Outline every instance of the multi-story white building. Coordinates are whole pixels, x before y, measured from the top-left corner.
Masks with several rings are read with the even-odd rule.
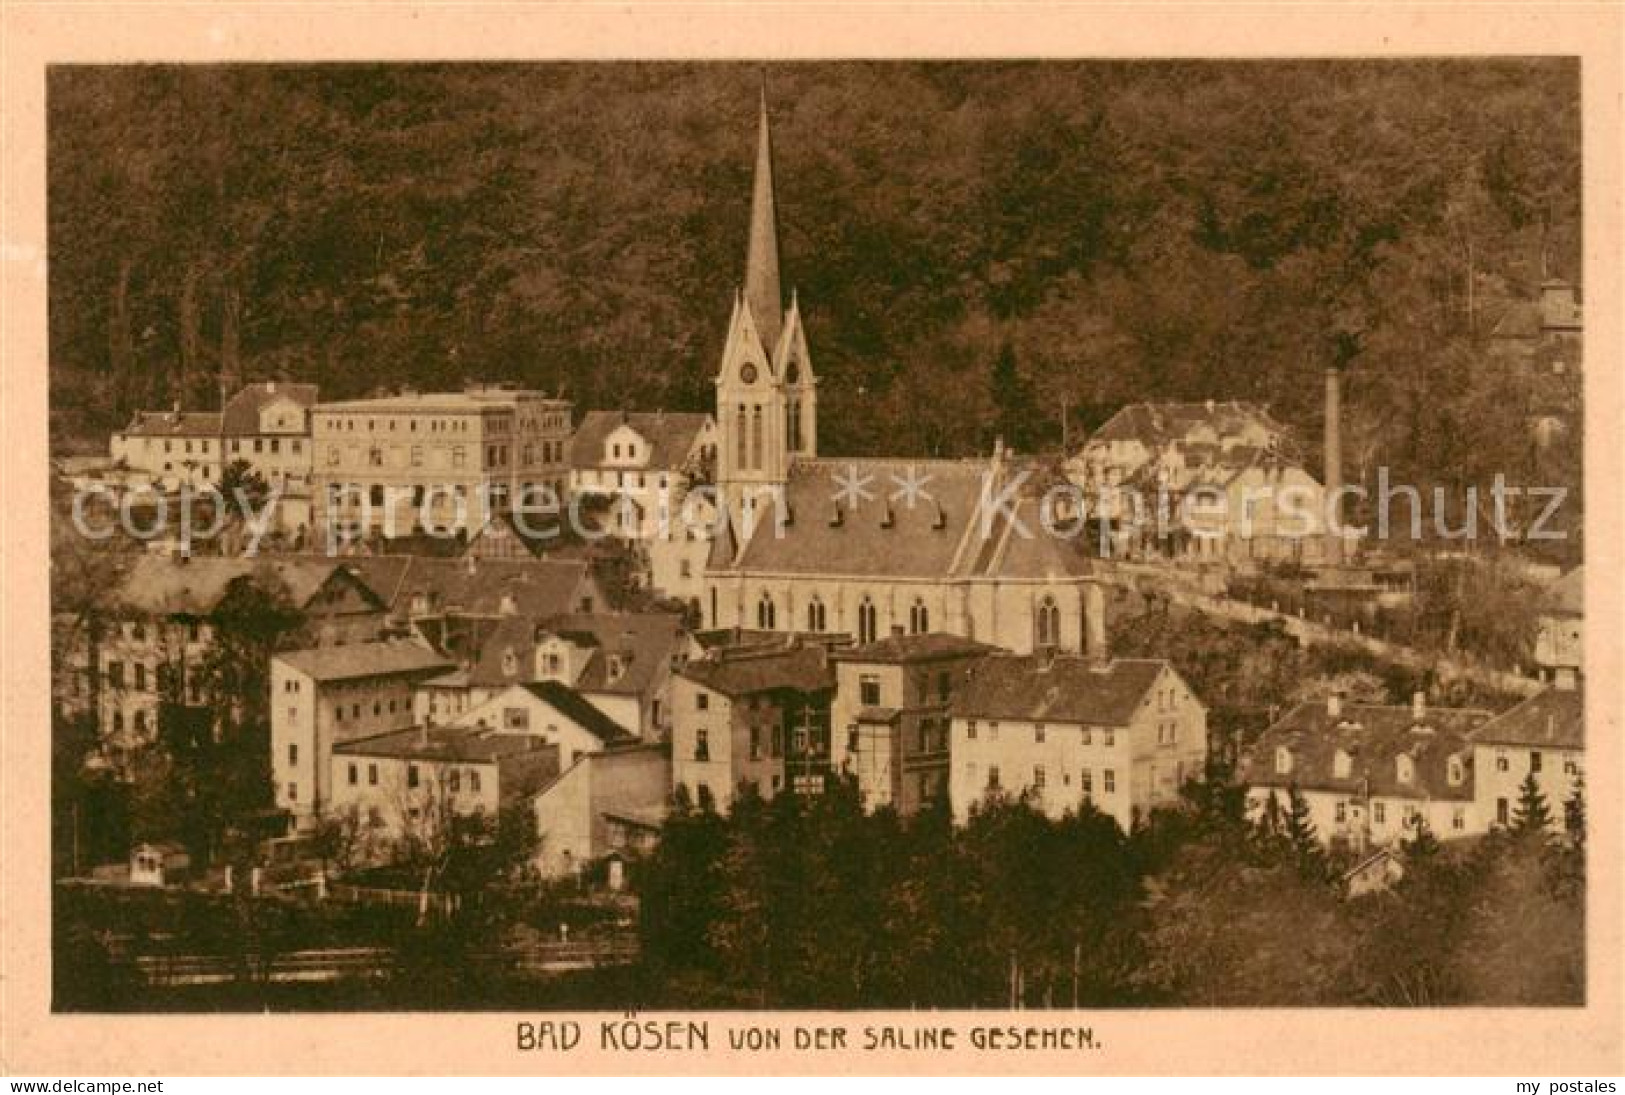
[[[481,815],[494,822],[504,807],[538,791],[559,774],[558,749],[534,735],[485,729],[416,726],[348,741],[333,748],[327,782],[332,789],[330,811],[335,817],[355,812],[368,842],[416,840],[431,843],[445,838],[445,827],[455,819]]]
[[[178,405],[172,412],[139,412],[125,429],[111,435],[110,455],[122,473],[123,481],[132,486],[150,485],[165,491],[177,490],[183,485],[198,487],[218,484],[222,469],[221,414],[212,412],[182,412]]]
[[[344,533],[402,536],[431,529],[475,535],[494,513],[506,512],[522,497],[533,507],[563,507],[567,482],[566,446],[570,435],[570,403],[540,393],[501,386],[472,386],[458,393],[414,393],[317,405],[313,413],[315,518],[324,525],[330,518]],[[558,519],[538,513],[537,523]]]
[[[1474,798],[1482,828],[1510,826],[1517,814],[1523,782],[1531,776],[1548,805],[1553,831],[1563,831],[1565,806],[1583,780],[1585,743],[1583,691],[1577,687],[1552,689],[1530,698],[1481,725],[1470,737],[1475,787]]]
[[[275,656],[271,663],[271,762],[276,804],[302,826],[331,809],[330,761],[335,745],[413,726],[415,685],[450,668],[450,663],[426,644],[411,638],[352,644],[334,648],[292,651]]]
[[[1059,817],[1088,801],[1126,830],[1151,809],[1177,803],[1185,780],[1202,776],[1208,751],[1206,707],[1167,661],[1092,658],[1041,652],[1031,655],[991,655],[975,664],[953,698],[949,790],[954,817],[962,823],[990,793],[1024,798],[1050,817]]]
[[[1249,806],[1256,817],[1269,807],[1270,798],[1283,813],[1294,790],[1302,796],[1318,837],[1324,842],[1343,841],[1358,849],[1392,845],[1415,836],[1424,824],[1441,841],[1484,832],[1485,825],[1475,802],[1476,761],[1472,732],[1490,719],[1490,712],[1478,709],[1430,707],[1419,693],[1410,705],[1351,704],[1334,693],[1323,702],[1305,702],[1295,706],[1264,732],[1244,756],[1238,775],[1248,785]]]

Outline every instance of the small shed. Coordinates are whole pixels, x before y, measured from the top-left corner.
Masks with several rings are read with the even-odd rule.
[[[131,853],[129,882],[131,886],[158,887],[176,885],[185,880],[190,871],[191,863],[189,853],[178,844],[168,842],[144,843],[136,844]]]

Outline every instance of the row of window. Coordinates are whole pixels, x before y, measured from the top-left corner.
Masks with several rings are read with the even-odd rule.
[[[1108,768],[1101,771],[1100,793],[1104,795],[1114,795],[1117,788],[1116,770]],[[1094,770],[1085,768],[1080,771],[1080,791],[1087,800],[1095,794]],[[1000,765],[990,765],[987,770],[985,787],[989,792],[1003,789]],[[1031,782],[1028,786],[1042,794],[1047,785],[1047,768],[1043,765],[1036,765],[1033,769]],[[974,786],[978,778],[978,765],[972,762],[966,768],[970,783]],[[1063,772],[1063,783],[1070,785],[1070,775]]]
[[[974,719],[966,720],[966,734],[967,740],[977,741],[985,728],[987,741],[996,742],[1000,740],[1000,724],[996,721],[988,721],[985,726]],[[1034,743],[1043,744],[1047,739],[1047,728],[1043,723],[1039,723],[1032,726]],[[1102,745],[1109,748],[1115,746],[1115,729],[1106,728],[1099,731]],[[1096,730],[1086,727],[1081,730],[1081,745],[1092,745]]]

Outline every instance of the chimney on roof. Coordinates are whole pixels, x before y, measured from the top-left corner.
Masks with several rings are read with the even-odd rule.
[[[511,591],[504,591],[501,595],[499,605],[499,614],[505,616],[510,616],[517,615],[518,609],[516,599]]]
[[[1326,711],[1328,716],[1333,719],[1340,719],[1342,715],[1342,695],[1340,691],[1334,690],[1328,693],[1326,700]]]
[[[475,555],[472,553],[465,555],[465,565],[466,571],[469,575],[473,575],[477,573],[477,560]]]
[[[1420,722],[1427,716],[1426,693],[1422,691],[1414,691],[1412,697],[1411,712],[1413,720]]]

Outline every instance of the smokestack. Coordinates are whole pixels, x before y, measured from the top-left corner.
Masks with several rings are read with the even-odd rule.
[[[1324,483],[1328,501],[1327,505],[1329,561],[1335,564],[1342,562],[1341,509],[1342,463],[1340,430],[1341,396],[1340,384],[1341,376],[1339,368],[1334,365],[1325,369],[1324,448]]]
[[[1103,589],[1097,581],[1085,585],[1085,647],[1087,655],[1096,664],[1105,664],[1109,658],[1105,617],[1105,605]]]

